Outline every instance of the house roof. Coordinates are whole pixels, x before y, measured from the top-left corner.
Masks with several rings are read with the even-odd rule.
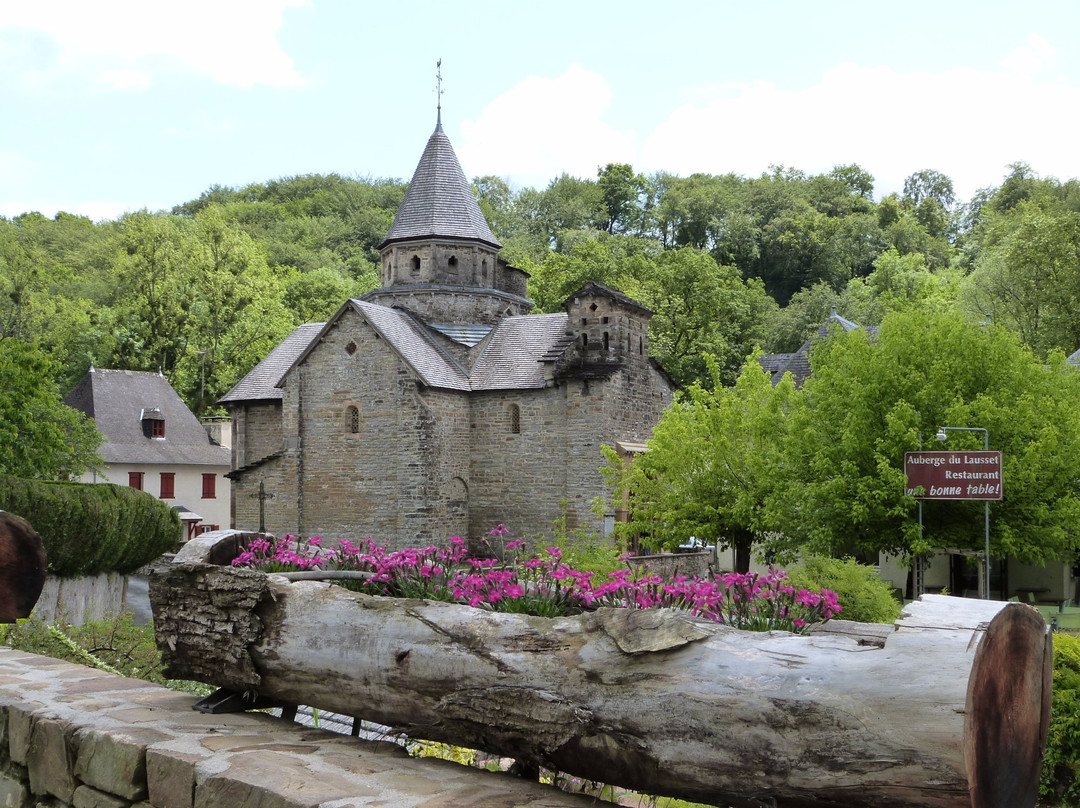
[[[830,327],[839,327],[844,331],[863,330],[872,338],[877,334],[877,327],[863,328],[857,324],[838,315],[834,306],[831,314],[812,336],[803,343],[797,351],[790,353],[769,354],[761,357],[759,361],[765,371],[770,373],[772,384],[777,384],[786,373],[791,373],[798,388],[810,375],[810,354],[814,345],[828,335]]]
[[[226,404],[250,401],[282,400],[283,393],[278,384],[299,356],[304,353],[321,332],[326,323],[308,323],[300,326],[291,333],[225,395],[216,403]]]
[[[448,138],[439,123],[430,137],[391,227],[380,247],[399,240],[433,237],[441,237],[478,240],[498,248],[502,246],[495,238],[480,208]]]
[[[218,402],[227,403],[279,400],[284,396],[280,385],[291,368],[302,363],[317,343],[317,337],[333,326],[345,311],[354,310],[379,334],[426,386],[467,392],[472,391],[543,388],[545,384],[544,362],[557,359],[569,343],[566,336],[567,314],[507,316],[492,328],[484,327],[487,332],[472,368],[467,368],[443,347],[440,336],[445,330],[438,325],[429,325],[407,310],[351,299],[325,324],[315,324],[295,331]]]
[[[462,390],[470,390],[468,372],[438,343],[421,320],[403,309],[391,308],[354,299],[349,302],[418,375],[426,386]]]
[[[563,351],[552,351],[556,346],[564,343],[568,319],[565,313],[541,315],[526,315],[505,317],[494,329],[473,367],[471,377],[471,390],[486,390],[543,388],[545,384],[545,372],[543,361],[556,359]]]
[[[202,465],[230,466],[231,450],[212,442],[204,428],[164,377],[154,372],[119,370],[101,370],[92,368],[65,399],[65,403],[92,418],[106,439],[98,452],[107,463]],[[165,438],[149,438],[143,431],[142,420],[147,417],[165,421]]]

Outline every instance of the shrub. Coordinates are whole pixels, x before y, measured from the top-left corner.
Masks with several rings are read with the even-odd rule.
[[[1080,638],[1059,633],[1054,635],[1052,707],[1048,738],[1040,786],[1040,797],[1049,804],[1072,806],[1080,804]]]
[[[35,481],[0,475],[0,508],[24,517],[41,536],[47,553],[50,573],[63,577],[75,577],[109,572],[130,573],[177,545],[180,539],[181,524],[178,516],[168,505],[149,494],[128,487],[109,484],[63,483]]]
[[[902,606],[892,594],[891,586],[882,579],[874,568],[858,563],[854,558],[836,559],[814,555],[806,557],[789,569],[789,581],[792,586],[812,590],[828,589],[836,593],[843,610],[842,617],[846,620],[871,623],[891,623],[897,619]]]

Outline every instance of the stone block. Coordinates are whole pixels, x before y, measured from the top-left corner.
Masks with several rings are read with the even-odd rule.
[[[8,753],[12,761],[21,765],[26,765],[31,729],[33,721],[33,706],[26,704],[9,704],[5,712],[7,716],[7,727]]]
[[[143,799],[148,797],[145,749],[148,745],[167,739],[167,735],[149,728],[131,728],[122,730],[81,730],[75,734],[77,756],[74,774],[82,782],[130,801]]]
[[[74,766],[76,757],[71,726],[68,722],[48,717],[39,717],[32,724],[26,758],[31,791],[37,795],[50,794],[70,804],[78,784],[74,775]]]
[[[227,770],[211,776],[196,786],[194,808],[304,808],[353,797],[376,796],[379,792],[356,782],[342,773],[310,769],[302,759],[280,752],[249,752],[231,756]]]
[[[5,808],[28,808],[31,798],[28,783],[14,772],[8,771],[0,771],[0,807]]]
[[[81,785],[76,788],[73,799],[73,808],[129,808],[131,802],[115,795],[107,793],[86,785]]]
[[[146,775],[150,801],[155,808],[192,808],[194,803],[195,781],[195,766],[205,757],[201,755],[151,748],[146,750]]]

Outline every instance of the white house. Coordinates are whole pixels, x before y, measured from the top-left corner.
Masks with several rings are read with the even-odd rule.
[[[230,525],[230,485],[227,477],[231,464],[231,449],[214,440],[160,372],[91,369],[65,399],[65,403],[92,418],[105,439],[99,451],[106,464],[105,472],[87,472],[80,481],[126,485],[154,494],[177,510],[185,525],[184,539]]]

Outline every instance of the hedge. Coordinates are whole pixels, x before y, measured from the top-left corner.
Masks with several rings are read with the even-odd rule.
[[[75,577],[112,572],[128,574],[178,545],[181,537],[181,521],[171,507],[149,494],[124,486],[104,484],[45,482],[0,475],[0,508],[26,518],[41,536],[47,553],[49,572],[60,577]]]
[[[1053,635],[1053,681],[1051,719],[1040,787],[1041,805],[1077,806],[1080,802],[1080,637],[1058,633]]]

